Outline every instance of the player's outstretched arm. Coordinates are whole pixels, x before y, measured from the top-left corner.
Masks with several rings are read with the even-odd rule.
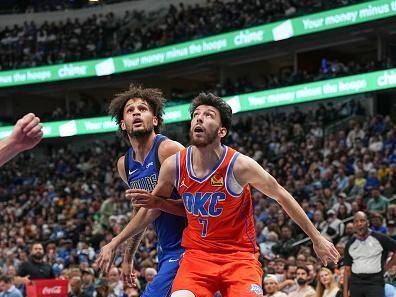
[[[314,226],[296,200],[267,172],[254,160],[244,155],[240,155],[236,160],[234,168],[234,175],[238,182],[243,186],[249,184],[267,196],[277,201],[288,214],[304,231],[311,239],[316,253],[323,263],[326,266],[329,260],[337,263],[340,256],[333,244],[323,237],[320,233]]]
[[[174,191],[176,176],[176,155],[173,155],[165,160],[162,165],[160,170],[158,182],[155,188],[152,193],[142,190],[135,190],[131,189],[127,190],[127,197],[130,198],[133,203],[135,207],[142,207],[150,209],[158,209],[162,211],[181,216],[185,216],[185,211],[181,199],[176,200],[172,199],[166,199],[171,196],[173,189]]]
[[[30,149],[37,145],[41,140],[43,135],[42,126],[40,123],[40,119],[33,114],[34,113],[29,113],[17,121],[17,122],[11,134],[6,138],[0,141],[0,166],[4,165],[7,162],[13,158],[18,154],[23,151]]]
[[[110,270],[114,257],[116,249],[124,242],[131,237],[141,233],[145,230],[146,226],[153,222],[160,214],[160,210],[154,209],[149,209],[141,208],[137,213],[122,231],[116,236],[106,245],[102,248],[96,262],[98,266],[102,271],[107,272]]]

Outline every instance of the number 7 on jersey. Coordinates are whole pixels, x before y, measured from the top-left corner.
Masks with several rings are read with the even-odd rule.
[[[206,237],[207,233],[208,223],[208,219],[199,218],[198,221],[199,219],[200,224],[204,225],[202,227],[202,231],[201,235],[202,237]]]

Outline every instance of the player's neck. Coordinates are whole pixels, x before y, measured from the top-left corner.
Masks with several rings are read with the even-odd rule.
[[[147,155],[151,149],[156,135],[153,131],[152,133],[146,136],[138,137],[134,137],[130,139],[131,144],[133,148],[134,154],[134,159],[139,162],[143,163]]]
[[[223,152],[223,146],[219,143],[211,144],[204,147],[200,147],[192,146],[192,163],[194,171],[198,171],[211,170],[217,163],[221,156]]]

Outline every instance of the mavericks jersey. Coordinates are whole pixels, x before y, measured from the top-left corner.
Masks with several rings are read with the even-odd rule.
[[[157,134],[152,147],[142,164],[134,160],[132,147],[128,150],[125,156],[125,168],[129,187],[132,189],[143,189],[151,193],[157,184],[160,167],[160,163],[158,157],[158,150],[160,143],[167,138],[161,134]],[[153,223],[158,239],[158,253],[159,257],[166,253],[173,253],[177,254],[183,252],[181,245],[182,232],[186,225],[186,218],[163,212],[161,214]],[[171,199],[179,199],[175,190],[172,194]]]
[[[177,172],[176,185],[179,194],[182,198],[188,220],[188,224],[183,233],[182,246],[187,249],[198,249],[206,252],[223,253],[242,251],[256,253],[257,249],[255,234],[252,202],[249,184],[242,188],[236,181],[233,174],[233,167],[239,153],[227,146],[223,146],[223,152],[217,164],[208,175],[201,178],[195,177],[192,167],[192,146],[177,153],[176,162]]]

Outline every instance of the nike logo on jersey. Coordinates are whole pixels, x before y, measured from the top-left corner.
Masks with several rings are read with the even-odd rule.
[[[203,192],[192,193],[186,192],[182,194],[182,200],[184,205],[187,212],[195,216],[212,217],[216,217],[221,215],[223,208],[217,206],[218,202],[226,200],[226,194],[222,192],[210,192],[202,193]]]
[[[168,262],[170,262],[171,263],[172,262],[176,262],[180,260],[178,259],[169,259]]]
[[[136,172],[138,169],[136,169],[132,171],[130,169],[129,171],[129,175],[130,175]]]

